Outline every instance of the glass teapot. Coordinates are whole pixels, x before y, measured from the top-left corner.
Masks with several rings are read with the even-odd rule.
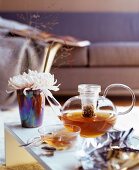
[[[103,96],[98,95],[101,91],[101,87],[100,85],[92,84],[80,84],[79,86],[78,84],[78,89],[79,95],[77,96],[72,97],[67,100],[62,107],[61,111],[61,115],[59,117],[61,121],[65,124],[70,124],[80,126],[81,130],[81,136],[84,137],[88,138],[92,137],[95,138],[104,134],[110,129],[112,128],[116,121],[117,116],[120,115],[126,114],[131,111],[135,103],[135,95],[133,91],[127,85],[121,84],[112,84],[106,87]],[[126,111],[122,112],[117,112],[116,106],[114,105],[112,101],[105,97],[110,89],[115,87],[120,87],[124,88],[128,90],[132,97],[131,105],[129,107]]]

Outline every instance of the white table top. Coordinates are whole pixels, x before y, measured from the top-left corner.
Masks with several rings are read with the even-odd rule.
[[[50,157],[45,156],[41,154],[43,152],[40,145],[40,147],[27,147],[26,150],[42,165],[45,169],[49,170],[73,170],[78,168],[79,162],[76,155],[75,151],[55,151],[55,152],[54,156]],[[38,128],[24,128],[20,126],[22,125],[18,122],[19,123],[6,123],[5,126],[6,130],[8,130],[20,144],[25,144],[31,138],[39,136],[38,132]],[[52,112],[45,114],[43,125],[46,124],[55,124],[60,122]]]

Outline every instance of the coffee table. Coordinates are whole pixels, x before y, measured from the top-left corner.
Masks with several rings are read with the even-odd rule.
[[[9,124],[5,124],[5,135],[6,161],[6,166],[8,166],[18,164],[22,164],[36,162],[36,161],[40,163],[45,169],[50,170],[72,170],[76,169],[79,164],[75,151],[56,151],[54,155],[55,156],[49,157],[42,155],[42,149],[39,147],[26,147],[28,148],[19,147],[19,145],[24,144],[26,143],[29,138],[36,136],[38,136],[37,129],[38,128],[22,128],[20,124],[18,123],[11,123]]]
[[[22,127],[20,122],[15,122],[11,123],[6,123],[4,127],[5,133],[5,158],[6,166],[10,166],[20,164],[30,163],[37,162],[45,168],[43,169],[50,170],[74,170],[79,164],[79,163],[76,156],[75,151],[68,151],[70,152],[62,151],[56,151],[53,157],[48,157],[41,155],[42,151],[43,150],[39,147],[29,147],[27,148],[19,147],[19,145],[27,143],[28,139],[39,136],[38,135],[38,128],[24,128]],[[49,125],[61,123],[61,122],[55,114],[50,107],[45,107],[44,114],[43,125]]]
[[[46,170],[76,170],[79,164],[75,152],[56,152],[56,154],[52,157],[41,156],[40,153],[41,153],[40,149],[33,147],[35,148],[22,148],[18,146],[21,144],[25,144],[29,138],[33,137],[38,136],[37,129],[38,128],[22,128],[20,122],[15,122],[17,123],[6,123],[5,126],[5,131],[6,161],[6,165],[8,166],[18,164],[30,163],[38,161]],[[138,132],[139,127],[138,120],[139,120],[138,107],[135,107],[131,114],[129,114],[125,116],[119,116],[119,118],[117,122],[117,127],[123,129],[123,125],[124,127],[125,128],[129,128],[124,126],[127,125],[130,127],[134,124],[135,134],[137,136],[139,136],[139,130]],[[56,115],[51,111],[47,109],[45,111],[44,124],[48,125],[49,124],[55,124],[60,122],[56,117]],[[123,121],[128,122],[127,124],[123,124]]]

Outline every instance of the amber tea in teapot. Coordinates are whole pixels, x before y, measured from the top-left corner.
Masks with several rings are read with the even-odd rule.
[[[70,124],[79,126],[81,129],[80,135],[83,137],[91,138],[95,138],[104,134],[110,129],[113,127],[116,122],[117,115],[122,114],[128,113],[133,107],[135,100],[135,96],[133,92],[128,86],[121,84],[113,84],[107,87],[105,91],[103,96],[99,96],[100,88],[102,88],[98,85],[90,84],[82,84],[78,86],[78,90],[80,94],[79,96],[75,96],[67,100],[63,106],[62,111],[62,115],[58,116],[63,122],[65,124]],[[105,97],[109,88],[114,87],[117,86],[123,87],[129,90],[132,95],[132,103],[130,107],[127,111],[123,112],[117,113],[116,108],[112,102],[108,99]]]
[[[116,116],[111,114],[112,113],[105,113],[105,114],[100,112],[97,113],[96,111],[95,116],[89,117],[84,117],[82,111],[77,111],[79,112],[74,111],[76,112],[66,113],[59,117],[64,123],[65,124],[69,124],[76,125],[80,126],[81,130],[80,135],[83,137],[97,137],[104,134],[109,129],[115,124],[116,120]]]

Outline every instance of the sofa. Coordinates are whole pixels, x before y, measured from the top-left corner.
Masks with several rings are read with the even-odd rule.
[[[49,32],[58,35],[69,35],[78,38],[82,40],[88,40],[91,42],[91,46],[81,47],[75,47],[66,45],[61,48],[56,55],[51,69],[51,73],[55,74],[55,77],[61,85],[60,87],[60,91],[56,92],[55,95],[75,95],[78,93],[77,90],[78,84],[86,83],[97,84],[101,85],[103,91],[109,84],[116,83],[122,83],[127,85],[131,87],[138,96],[139,92],[139,83],[138,79],[139,65],[139,13],[100,13],[95,12],[81,13],[72,13],[64,12],[58,13],[54,12],[54,13],[41,12],[37,14],[41,15],[40,16],[39,21],[40,23],[46,22],[46,16],[57,16],[58,24],[54,24],[53,29],[50,29]],[[18,13],[11,12],[7,13],[0,13],[1,16],[6,18],[20,21],[26,23],[26,21],[21,21],[20,18],[16,18],[17,14]],[[129,93],[123,89],[112,89],[110,92],[111,95],[129,95]],[[48,31],[45,27],[41,27],[41,24],[39,26],[41,30]]]
[[[131,87],[134,91],[137,96],[139,93],[139,50],[139,13],[75,13],[63,13],[59,15],[59,24],[54,28],[53,33],[63,35],[69,34],[76,37],[89,40],[92,44],[90,46],[81,48],[73,48],[70,54],[64,57],[62,54],[62,50],[58,53],[53,65],[51,72],[55,74],[56,77],[61,84],[61,90],[56,94],[63,94],[74,95],[78,93],[77,88],[78,84],[85,83],[89,83],[98,84],[102,86],[102,93],[106,87],[110,84],[115,83],[122,83],[127,85]],[[128,96],[129,94],[126,90],[119,88],[115,88],[110,90],[110,95]]]

